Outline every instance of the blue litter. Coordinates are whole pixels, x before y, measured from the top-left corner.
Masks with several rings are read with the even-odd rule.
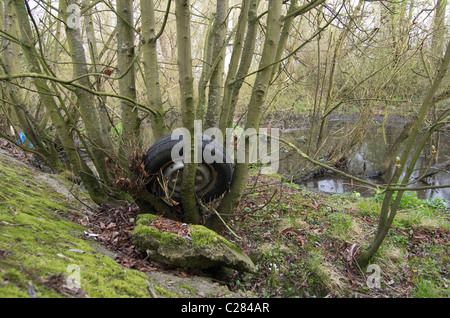
[[[26,136],[23,132],[20,132],[19,135],[20,139],[17,140],[17,143],[21,144],[25,144]],[[30,147],[33,148],[33,145],[30,141]]]

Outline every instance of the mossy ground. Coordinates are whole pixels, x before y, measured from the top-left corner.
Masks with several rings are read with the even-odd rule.
[[[98,252],[94,247],[93,238],[86,238],[84,227],[69,220],[71,216],[78,213],[83,208],[76,199],[69,199],[58,191],[58,187],[50,186],[61,182],[61,190],[65,181],[56,176],[46,175],[46,177],[54,179],[47,183],[41,179],[37,180],[36,171],[0,153],[0,297],[73,297],[150,297],[145,275],[138,271],[125,268],[110,258]],[[74,284],[68,286],[70,278]]]
[[[231,293],[226,287],[206,277],[198,277],[187,273],[182,269],[162,268],[146,259],[144,255],[136,255],[134,248],[130,248],[131,239],[128,235],[135,226],[136,211],[129,212],[126,207],[97,207],[94,212],[87,210],[85,204],[94,205],[83,192],[63,177],[43,173],[15,159],[8,153],[0,149],[0,298],[28,298],[32,297],[45,298],[74,297],[107,298],[143,298],[158,297],[162,298],[197,297],[243,297],[238,293]],[[122,237],[117,242],[117,233]],[[76,195],[76,200],[68,190]],[[85,235],[95,233],[99,236]]]

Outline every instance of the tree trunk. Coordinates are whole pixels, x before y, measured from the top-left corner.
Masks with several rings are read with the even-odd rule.
[[[31,143],[34,149],[39,155],[43,161],[47,163],[55,172],[62,168],[58,155],[53,143],[45,141],[44,133],[36,121],[27,110],[26,105],[20,90],[18,88],[17,84],[20,84],[15,80],[11,80],[16,83],[8,83],[6,93],[13,106],[12,109],[16,119],[12,124],[18,125],[26,136],[27,140],[27,146],[31,147]],[[2,39],[2,68],[6,74],[17,74],[20,63],[18,58],[20,49],[16,43]],[[19,36],[18,24],[17,24],[15,11],[11,1],[6,1],[5,6],[5,11],[4,22],[2,29],[6,32],[16,37]],[[3,18],[3,13],[0,18]]]
[[[327,123],[327,118],[331,112],[331,104],[335,96],[333,96],[335,83],[334,84],[336,68],[338,63],[341,49],[347,37],[350,32],[350,27],[354,22],[358,15],[361,9],[363,1],[360,0],[357,5],[352,15],[349,19],[350,23],[349,24],[340,35],[334,50],[330,68],[330,72],[328,82],[328,87],[326,99],[324,109],[324,115],[321,120],[320,125],[319,133],[316,146],[317,150],[321,147],[324,140],[325,135],[325,131]]]
[[[415,151],[411,155],[411,151],[417,140],[421,127],[428,111],[433,104],[433,99],[437,92],[448,70],[450,62],[450,42],[448,42],[445,55],[440,65],[439,69],[433,82],[426,94],[418,114],[415,120],[400,159],[397,164],[396,171],[390,183],[396,185],[400,179],[400,185],[408,183],[410,177],[415,168],[415,165],[423,147],[433,131],[429,130],[422,138],[419,142]],[[359,256],[358,263],[364,267],[377,251],[387,234],[396,215],[399,204],[404,191],[398,191],[392,204],[391,199],[396,191],[389,188],[385,194],[380,214],[378,229],[375,237],[372,243],[366,251]],[[409,164],[407,160],[411,157]]]
[[[81,88],[74,88],[76,98],[76,106],[80,113],[85,128],[89,146],[86,150],[92,153],[91,158],[101,179],[107,181],[107,175],[104,163],[104,158],[109,156],[112,149],[110,144],[105,142],[109,136],[103,136],[101,128],[99,115],[96,105],[96,101],[93,95]],[[86,87],[92,86],[88,76],[88,70],[85,53],[81,36],[81,29],[79,25],[78,27],[66,27],[66,35],[68,42],[68,50],[71,56],[73,65],[73,74],[74,78],[80,78],[77,82]],[[68,9],[64,7],[65,1],[61,0],[60,7],[65,13]],[[76,4],[75,0],[70,0],[67,5]],[[67,26],[68,14],[65,14],[65,21]]]
[[[239,93],[249,69],[252,61],[256,43],[258,21],[257,16],[257,11],[260,0],[251,0],[248,16],[248,26],[243,49],[241,59],[238,70],[236,74],[235,79],[232,83],[227,83],[227,85],[232,85],[231,99],[230,104],[225,106],[227,109],[229,106],[228,114],[227,118],[224,118],[224,124],[222,124],[222,127],[228,128],[232,127],[236,105],[239,97]]]
[[[258,130],[260,123],[262,110],[267,94],[272,73],[272,68],[276,66],[275,61],[282,25],[281,18],[282,0],[269,1],[269,6],[267,20],[267,29],[266,36],[258,73],[257,73],[248,109],[247,121],[246,122],[245,129],[253,128]],[[225,216],[221,218],[226,221],[228,218],[224,214],[230,214],[238,205],[247,184],[249,166],[248,162],[249,156],[249,144],[248,138],[244,141],[245,147],[246,159],[246,163],[236,163],[230,190],[224,197],[218,209],[219,213]],[[225,226],[218,216],[213,215],[206,225],[219,233]]]
[[[193,141],[198,137],[194,135],[194,123],[195,115],[193,89],[193,84],[190,29],[190,13],[188,0],[176,0],[176,7],[175,11],[176,17],[177,41],[178,65],[179,73],[180,95],[180,101],[183,125],[190,132],[190,136],[184,136],[184,138],[191,137],[191,154],[190,159],[194,158],[193,146],[197,143]],[[192,159],[191,162],[184,162],[183,176],[181,186],[182,205],[187,223],[197,224],[199,221],[199,213],[194,190],[195,184],[196,165]]]
[[[224,90],[221,113],[219,120],[219,129],[224,133],[226,129],[232,127],[227,127],[228,123],[229,114],[231,110],[231,106],[232,100],[231,100],[233,89],[233,83],[235,79],[243,49],[244,39],[245,30],[247,25],[248,19],[249,11],[251,0],[243,0],[241,10],[239,17],[238,22],[236,33],[234,37],[234,41],[233,48],[226,79],[225,81]]]
[[[205,129],[219,126],[219,117],[222,107],[221,103],[222,99],[222,81],[224,70],[224,64],[225,54],[224,45],[226,45],[225,40],[227,28],[227,22],[228,0],[217,0],[216,5],[216,12],[211,34],[213,38],[212,56],[214,63],[210,79],[209,80],[208,105],[205,121]]]
[[[94,28],[91,10],[87,10],[85,17],[85,28],[89,51],[92,65],[89,69],[90,73],[92,71],[97,74],[107,72],[107,68],[99,64],[101,57],[98,52],[97,43]],[[111,118],[106,108],[107,98],[106,96],[98,96],[96,105],[98,112],[101,135],[104,144],[110,152],[113,148],[110,139],[111,130],[113,123]],[[104,85],[105,79],[100,76],[94,76],[97,91],[102,91]],[[96,0],[83,0],[85,7],[89,6],[89,3]],[[58,30],[59,26],[57,26]]]
[[[275,61],[281,61],[284,52],[285,52],[290,30],[291,30],[293,21],[295,16],[289,14],[297,10],[297,0],[291,0],[287,14],[287,17],[284,22],[277,51]],[[271,81],[273,81],[276,76],[278,82],[276,86],[273,90],[276,92],[282,92],[284,84],[283,78],[286,78],[285,72],[282,72],[282,67],[287,70],[288,70],[290,63],[292,62],[293,56],[291,55],[276,67],[272,69]],[[264,121],[267,116],[273,108],[277,103],[278,98],[280,94],[276,94],[276,95],[271,101],[267,108],[265,109],[263,114],[262,121]],[[300,24],[301,26],[301,19]]]
[[[135,60],[135,54],[134,41],[135,37],[133,23],[133,1],[125,0],[117,0],[117,54],[118,58],[117,65],[120,76],[119,83],[119,89],[120,95],[127,97],[135,102],[136,99],[135,70],[134,64]],[[135,147],[139,145],[139,135],[140,123],[138,115],[138,109],[135,104],[129,101],[121,100],[120,104],[121,108],[122,124],[123,129],[122,136],[122,155],[121,153],[122,160],[126,160],[131,154]]]
[[[159,80],[159,74],[157,52],[157,36],[161,36],[162,28],[158,35],[156,33],[155,26],[154,5],[153,0],[141,0],[142,37],[143,55],[144,73],[149,107],[157,113],[156,115],[151,115],[152,133],[154,140],[155,140],[163,136],[167,133],[167,128],[164,119],[164,113]],[[171,0],[169,0],[166,15],[167,15],[170,8]]]
[[[74,169],[79,175],[94,202],[100,204],[108,201],[109,198],[89,167],[80,157],[72,138],[71,132],[64,118],[63,118],[53,97],[53,93],[48,86],[45,80],[40,78],[33,78],[33,82],[38,93],[41,101],[46,107],[48,111],[62,145],[67,155],[69,162],[73,165]],[[39,55],[31,38],[32,32],[23,0],[14,0],[14,5],[16,10],[17,18],[19,25],[21,46],[28,64],[30,71],[34,73],[41,73],[41,69],[38,58]]]
[[[433,56],[437,61],[436,65],[439,66],[439,60],[443,57],[444,39],[446,29],[445,22],[445,12],[448,0],[436,0],[435,14],[433,24],[433,28],[434,30],[432,40]]]
[[[205,115],[206,93],[207,85],[209,81],[211,65],[212,63],[212,49],[213,43],[212,28],[213,18],[211,18],[208,24],[204,43],[203,54],[202,71],[199,82],[198,87],[198,97],[196,113],[196,118],[203,119]]]

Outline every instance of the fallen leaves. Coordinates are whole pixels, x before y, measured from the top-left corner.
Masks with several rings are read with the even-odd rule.
[[[24,152],[23,150],[16,146],[14,144],[3,138],[0,138],[0,147],[6,150],[14,157],[18,160],[23,162],[27,164],[32,164],[35,160],[33,154]]]
[[[299,230],[292,227],[290,227],[288,228],[282,229],[280,232],[281,234],[286,236],[290,236],[298,243],[302,246],[304,246],[306,241],[305,230]]]
[[[136,269],[144,272],[158,268],[136,250],[132,242],[132,234],[135,224],[135,220],[139,211],[137,207],[132,205],[126,207],[109,205],[102,205],[96,212],[84,211],[86,215],[80,216],[73,216],[72,220],[86,227],[84,239],[94,239],[110,250],[116,252],[115,260],[119,263],[128,268]]]
[[[170,232],[182,237],[190,236],[191,229],[187,226],[187,224],[173,220],[158,217],[158,219],[152,222],[151,226],[157,229],[161,232]]]

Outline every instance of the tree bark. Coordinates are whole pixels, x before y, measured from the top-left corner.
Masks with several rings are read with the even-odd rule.
[[[135,37],[133,23],[133,1],[125,0],[117,0],[117,54],[118,58],[117,65],[120,76],[119,83],[119,89],[120,95],[125,96],[134,101],[136,100],[135,68],[134,69],[135,53],[134,41]],[[140,121],[138,115],[138,109],[135,103],[129,101],[121,100],[120,104],[121,110],[123,132],[122,133],[122,155],[124,161],[139,144],[139,137]]]
[[[102,133],[98,111],[96,101],[93,95],[84,90],[76,87],[74,90],[76,97],[76,106],[80,113],[87,136],[89,146],[86,150],[92,153],[91,158],[101,179],[107,181],[107,175],[104,163],[104,158],[111,155],[112,146],[105,142],[109,136],[104,136]],[[67,23],[68,14],[65,14],[66,30],[66,35],[68,42],[68,50],[71,56],[73,67],[73,74],[74,78],[80,78],[77,82],[86,87],[91,87],[92,85],[87,75],[88,71],[87,63],[81,35],[81,27],[69,27]],[[61,0],[60,7],[65,13],[68,9],[64,7],[65,1]],[[75,0],[69,0],[67,5],[76,4]]]
[[[66,153],[69,161],[79,175],[94,202],[100,204],[108,201],[109,198],[95,176],[92,171],[79,155],[71,135],[71,130],[62,116],[53,97],[53,93],[47,85],[46,80],[35,77],[33,81],[42,103],[46,106],[59,138]],[[33,33],[31,29],[24,3],[22,0],[14,0],[14,6],[16,10],[19,26],[21,46],[28,64],[30,71],[34,73],[41,73],[41,69],[38,58],[39,54],[36,49],[33,41],[31,37]]]
[[[93,16],[93,10],[89,9],[86,13],[85,18],[85,28],[88,46],[92,65],[89,67],[89,71],[92,71],[97,74],[106,72],[107,68],[100,65],[101,55],[99,55],[92,16]],[[110,139],[111,130],[113,123],[111,118],[106,108],[107,98],[106,96],[100,96],[96,98],[97,101],[96,105],[98,112],[101,135],[105,147],[111,151],[113,148]],[[101,91],[104,87],[105,79],[98,75],[93,77],[96,83],[96,90]],[[90,2],[96,0],[83,0],[85,7],[89,7]],[[59,30],[59,24],[56,29]]]
[[[239,93],[249,69],[252,61],[256,43],[258,21],[257,16],[257,11],[260,0],[251,0],[248,16],[248,25],[243,49],[239,66],[234,81],[226,85],[232,85],[232,88],[230,106],[226,105],[228,115],[224,119],[224,123],[221,123],[222,127],[228,128],[232,127],[237,101],[239,97]]]
[[[233,83],[235,79],[239,64],[239,61],[241,57],[244,43],[244,36],[248,20],[249,11],[251,0],[243,0],[241,10],[238,21],[237,29],[234,38],[233,48],[226,79],[225,81],[224,90],[221,113],[219,120],[219,128],[224,134],[226,128],[232,128],[227,126],[230,120],[228,120],[231,109],[233,87]]]
[[[212,24],[215,19],[211,18],[208,24],[205,38],[203,52],[202,71],[199,82],[198,87],[198,97],[196,113],[196,118],[203,119],[205,115],[206,95],[206,91],[209,80],[212,61],[212,52],[213,38],[211,30],[212,30]]]
[[[256,76],[248,109],[248,113],[245,128],[253,128],[258,130],[260,123],[262,110],[267,94],[272,73],[272,68],[276,66],[275,61],[282,25],[281,17],[282,7],[282,0],[270,1],[268,11],[266,36],[258,72]],[[229,218],[225,216],[235,210],[241,198],[247,182],[249,167],[248,161],[249,155],[249,143],[247,138],[244,142],[245,146],[246,159],[246,163],[238,163],[236,164],[229,192],[224,197],[217,211],[224,216],[221,218],[226,221]],[[225,226],[218,216],[214,215],[208,221],[207,226],[219,233]]]
[[[6,86],[6,93],[13,106],[12,110],[16,120],[12,123],[19,126],[26,136],[27,140],[27,147],[32,145],[43,161],[48,163],[55,172],[62,168],[61,163],[53,143],[45,141],[44,133],[36,121],[28,111],[23,97],[17,85],[17,80],[13,80]],[[2,55],[3,59],[1,64],[3,71],[7,74],[17,74],[20,63],[18,58],[19,48],[17,44],[2,38]],[[5,10],[4,23],[1,28],[6,32],[16,37],[19,36],[18,24],[17,24],[15,11],[11,1],[5,1]],[[3,13],[0,18],[3,18]]]
[[[439,60],[443,57],[444,39],[446,29],[445,22],[445,13],[446,7],[448,3],[448,0],[436,0],[435,14],[433,24],[433,28],[434,30],[432,40],[433,53],[434,57],[438,62],[434,64],[438,65]]]
[[[175,10],[176,18],[178,63],[180,92],[180,101],[183,125],[190,132],[190,136],[184,136],[184,138],[191,138],[191,154],[190,159],[194,158],[193,146],[197,143],[193,141],[198,137],[194,135],[194,128],[195,112],[193,90],[193,84],[191,48],[189,0],[176,0],[176,6]],[[196,165],[192,159],[190,163],[185,161],[184,165],[181,186],[182,205],[185,216],[187,222],[194,224],[199,223],[199,212],[194,191],[195,183]]]
[[[333,100],[333,95],[335,83],[335,74],[336,68],[339,62],[339,57],[341,49],[347,37],[350,32],[350,28],[357,16],[358,16],[362,6],[363,1],[360,0],[357,5],[351,17],[349,17],[349,25],[347,25],[340,35],[335,46],[329,72],[328,87],[326,99],[324,109],[324,115],[321,120],[320,125],[319,133],[317,141],[316,148],[319,149],[322,145],[325,135],[325,130],[327,123],[327,118],[330,114],[331,104]]]
[[[161,31],[156,34],[155,25],[154,5],[153,0],[141,0],[142,38],[144,73],[149,107],[155,111],[155,115],[151,115],[152,133],[155,140],[163,136],[167,133],[167,128],[164,119],[164,112],[160,88],[158,62],[157,51],[157,36],[159,37],[164,27],[163,24]],[[170,6],[171,0],[169,0],[166,15],[167,16]]]
[[[225,40],[227,27],[227,22],[228,0],[217,0],[216,5],[216,12],[212,29],[211,34],[213,38],[212,57],[215,62],[213,68],[209,81],[208,104],[205,121],[205,129],[219,126],[219,117],[222,107],[221,103],[222,99],[222,81],[224,70],[224,66],[225,52],[223,48],[225,44]]]

